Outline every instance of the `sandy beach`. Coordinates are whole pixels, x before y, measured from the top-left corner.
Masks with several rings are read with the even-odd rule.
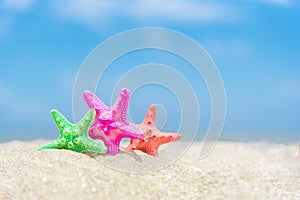
[[[0,144],[0,199],[134,199],[300,199],[300,167],[299,146],[295,144],[288,145],[264,143],[245,143],[219,142],[211,153],[203,160],[197,160],[202,143],[194,143],[190,149],[176,162],[160,170],[141,173],[126,173],[115,170],[102,163],[100,159],[105,159],[109,163],[121,166],[125,169],[129,162],[134,162],[141,167],[150,168],[157,163],[164,162],[158,158],[149,156],[141,152],[136,152],[137,159],[133,159],[133,155],[126,153],[121,153],[113,157],[88,155],[65,150],[52,150],[36,151],[41,144],[45,144],[45,141],[25,142],[13,141],[8,143]]]

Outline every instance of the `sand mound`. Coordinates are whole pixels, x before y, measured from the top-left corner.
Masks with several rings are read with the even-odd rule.
[[[82,154],[65,150],[54,150],[36,151],[40,144],[33,143],[12,142],[0,145],[0,199],[112,199],[300,199],[300,161],[297,145],[279,145],[263,143],[248,144],[220,142],[206,159],[201,161],[197,159],[200,149],[200,144],[193,145],[183,157],[175,163],[161,170],[143,173],[125,173],[114,170],[101,163],[104,159],[106,164],[117,165],[125,170],[133,164],[139,165],[137,169],[143,166],[150,169],[164,161],[159,158],[152,157],[140,152],[135,154],[123,153],[113,157]]]

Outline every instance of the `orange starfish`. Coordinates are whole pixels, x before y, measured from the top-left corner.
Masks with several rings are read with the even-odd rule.
[[[148,110],[143,122],[142,123],[138,125],[143,131],[145,136],[141,139],[130,139],[130,143],[126,149],[127,150],[140,150],[146,153],[154,156],[158,156],[158,149],[160,145],[171,142],[179,140],[181,137],[179,134],[162,132],[156,128],[156,109],[155,105],[151,105]]]

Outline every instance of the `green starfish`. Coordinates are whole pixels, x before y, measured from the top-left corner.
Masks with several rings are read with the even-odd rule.
[[[56,110],[51,110],[51,115],[55,122],[59,130],[59,138],[39,148],[38,150],[49,149],[66,149],[81,153],[82,152],[94,152],[104,154],[107,152],[107,148],[91,139],[88,135],[88,131],[91,125],[94,120],[95,114],[95,110],[89,110],[87,113],[78,123],[74,124],[70,123],[63,115]]]

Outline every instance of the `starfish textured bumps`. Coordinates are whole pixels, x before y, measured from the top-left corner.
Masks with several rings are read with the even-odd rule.
[[[89,136],[93,139],[101,139],[104,143],[108,149],[107,153],[110,155],[116,155],[119,151],[120,141],[124,138],[139,139],[143,137],[143,131],[138,127],[127,120],[126,115],[130,98],[130,92],[125,87],[120,93],[118,99],[115,104],[111,107],[106,106],[96,95],[89,91],[85,91],[83,94],[83,97],[87,104],[90,109],[96,109],[96,115],[95,120],[91,127],[89,131]]]
[[[158,149],[160,145],[171,142],[179,140],[181,137],[179,134],[162,132],[156,128],[156,107],[153,105],[151,105],[148,110],[143,122],[142,123],[138,125],[144,132],[144,137],[141,139],[131,139],[130,143],[126,150],[140,150],[146,153],[154,156],[158,156]]]
[[[51,110],[51,115],[55,122],[59,130],[59,138],[54,141],[39,148],[38,150],[49,149],[66,149],[81,153],[82,152],[94,152],[102,154],[106,154],[107,148],[88,137],[88,131],[94,119],[95,114],[95,110],[89,110],[87,114],[76,124],[71,123],[61,114],[56,110]]]

